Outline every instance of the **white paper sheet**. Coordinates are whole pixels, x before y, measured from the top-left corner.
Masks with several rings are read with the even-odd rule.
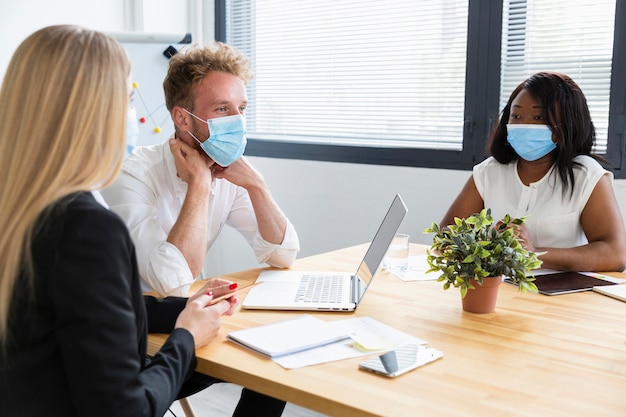
[[[368,317],[361,317],[328,322],[328,325],[347,332],[353,335],[354,339],[344,340],[307,350],[274,358],[272,359],[283,367],[289,369],[297,368],[355,357],[385,352],[396,347],[411,344],[423,345],[425,341],[386,325]],[[364,348],[372,347],[373,349],[356,348],[354,338],[365,345]]]

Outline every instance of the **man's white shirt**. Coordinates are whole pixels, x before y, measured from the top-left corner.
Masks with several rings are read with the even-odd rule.
[[[178,217],[187,192],[187,184],[177,177],[175,163],[167,140],[162,144],[135,148],[133,154],[125,161],[122,171],[113,184],[101,191],[105,200],[112,210],[122,217],[128,228],[136,248],[139,271],[143,281],[143,291],[156,291],[163,295],[186,296],[194,279],[185,259],[177,247],[165,240]],[[253,249],[257,261],[277,267],[289,267],[295,259],[299,250],[299,241],[294,226],[288,221],[283,241],[280,245],[269,243],[261,237],[252,204],[246,190],[223,179],[214,179],[209,200],[207,250],[213,245],[225,224],[240,232]]]

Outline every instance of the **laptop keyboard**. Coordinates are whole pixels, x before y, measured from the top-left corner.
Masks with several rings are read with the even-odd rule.
[[[340,276],[316,275],[304,275],[301,279],[299,287],[295,299],[296,302],[318,303],[318,302],[327,303],[341,303],[343,290],[341,283],[344,277]]]

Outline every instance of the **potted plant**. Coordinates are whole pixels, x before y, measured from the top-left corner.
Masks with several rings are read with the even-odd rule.
[[[535,253],[525,250],[518,240],[515,232],[516,226],[523,224],[526,218],[512,218],[507,214],[502,221],[495,224],[490,209],[483,209],[480,213],[476,213],[465,219],[455,218],[455,224],[441,228],[435,223],[423,232],[434,234],[432,247],[427,251],[427,260],[430,267],[429,272],[442,272],[437,281],[444,281],[444,290],[453,286],[460,289],[464,310],[475,312],[495,312],[495,300],[498,288],[503,276],[508,277],[523,291],[538,291],[531,270],[539,268],[542,263]],[[487,306],[474,306],[474,297],[480,294],[481,287],[491,288],[493,299]]]

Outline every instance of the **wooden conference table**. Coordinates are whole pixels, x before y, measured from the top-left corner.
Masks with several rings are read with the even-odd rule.
[[[626,416],[626,303],[592,292],[550,296],[519,292],[513,285],[501,284],[495,313],[480,315],[463,312],[458,289],[443,290],[441,282],[405,282],[382,270],[374,279],[362,303],[355,313],[328,312],[311,314],[328,321],[358,316],[368,316],[426,341],[444,352],[444,358],[393,379],[358,370],[357,365],[364,357],[287,370],[272,361],[227,341],[224,336],[230,331],[283,320],[304,313],[291,312],[242,310],[232,317],[224,317],[220,336],[207,347],[198,350],[198,371],[332,416],[512,416],[585,416]],[[354,271],[367,248],[366,244],[297,260],[292,269]],[[254,281],[262,269],[251,269],[226,276],[242,284]],[[150,349],[153,353],[163,342],[165,335],[150,335]],[[411,255],[424,253],[426,246],[412,244]]]

